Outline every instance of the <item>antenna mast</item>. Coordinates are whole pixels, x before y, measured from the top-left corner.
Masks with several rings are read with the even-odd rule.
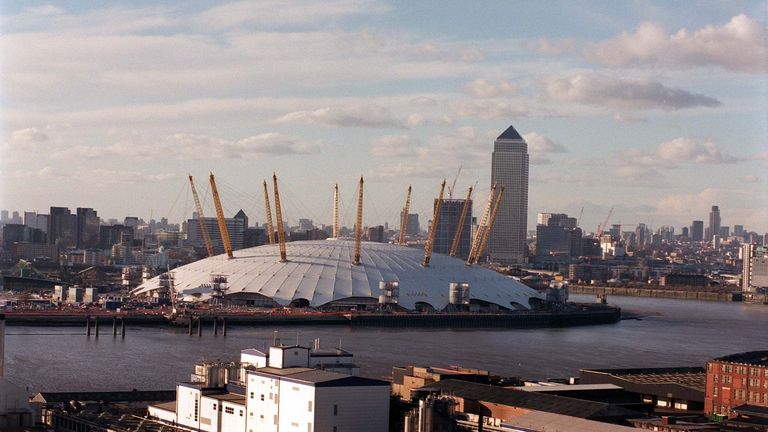
[[[267,224],[268,238],[268,244],[275,244],[274,233],[274,229],[272,216],[269,198],[268,193],[268,189],[266,179],[263,183],[265,206],[266,220]]]
[[[210,179],[211,189],[216,209],[219,228],[222,239],[223,245],[229,259],[233,259],[233,253],[225,218],[216,185],[214,175],[210,172]]]
[[[204,242],[209,257],[215,255],[212,243],[206,227],[204,221],[203,211],[193,179],[193,177],[189,174],[189,180],[198,215],[198,219],[200,231],[203,238]]]
[[[273,172],[274,191],[275,207],[275,211],[277,220],[278,238],[280,253],[280,261],[283,262],[287,261],[286,254],[286,247],[283,228],[283,224],[277,179],[276,175]]]
[[[406,201],[401,218],[400,231],[398,244],[403,245],[406,243],[405,240],[408,222],[408,216],[410,205],[410,201],[412,188],[410,184],[407,191]]]
[[[360,265],[361,253],[362,226],[363,220],[363,193],[364,181],[362,175],[359,183],[358,204],[357,213],[355,229],[355,238],[354,261],[354,265]]]
[[[433,215],[433,219],[432,224],[425,248],[424,259],[422,265],[423,266],[428,268],[431,257],[434,241],[436,235],[438,222],[440,215],[446,181],[444,179],[441,184],[441,187],[436,205]]]

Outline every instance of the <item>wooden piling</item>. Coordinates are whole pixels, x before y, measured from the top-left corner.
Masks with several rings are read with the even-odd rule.
[[[98,317],[94,317],[95,336],[97,339],[99,335],[99,324]]]
[[[91,335],[91,318],[89,315],[86,320],[86,334],[89,338]]]
[[[126,333],[126,329],[125,318],[122,318],[121,321],[121,337],[124,338]]]
[[[114,315],[113,317],[112,328],[113,333],[113,337],[116,337],[117,335],[117,319]]]
[[[221,318],[222,324],[222,330],[223,336],[225,336],[227,335],[227,331],[226,318],[224,317]]]
[[[197,319],[198,329],[198,336],[201,337],[202,335],[202,320],[199,316]]]
[[[214,336],[217,336],[218,334],[218,317],[214,317],[213,326],[213,332]]]

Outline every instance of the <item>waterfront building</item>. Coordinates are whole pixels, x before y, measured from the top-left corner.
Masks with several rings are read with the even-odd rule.
[[[768,246],[751,244],[742,244],[740,253],[742,261],[742,291],[750,297],[762,290],[768,289]]]
[[[242,350],[240,362],[204,364],[198,364],[192,382],[178,383],[176,402],[149,406],[149,417],[199,431],[209,432],[292,431],[387,431],[389,420],[389,382],[361,377],[329,370],[352,358],[350,354],[340,350],[323,352],[300,345],[285,345],[275,341],[267,353],[254,349]]]
[[[476,369],[463,368],[456,366],[446,368],[436,367],[414,366],[396,367],[392,368],[392,395],[406,401],[411,401],[414,395],[414,391],[429,384],[443,380],[450,379],[455,379],[483,383],[487,383],[491,380],[489,371]]]
[[[528,258],[526,239],[528,200],[529,158],[526,142],[512,125],[495,140],[492,161],[491,184],[506,188],[500,204],[498,213],[490,237],[488,254],[490,262],[506,265],[524,263]]]
[[[442,203],[434,241],[433,252],[448,255],[458,228],[461,230],[461,235],[457,250],[456,257],[467,259],[471,247],[472,217],[472,200],[469,201],[469,205],[466,216],[461,227],[457,226],[466,202],[466,199],[444,199]],[[435,199],[433,205],[433,211],[437,204],[437,199]]]
[[[725,417],[731,417],[735,415],[734,409],[740,406],[747,405],[768,408],[768,351],[753,351],[724,356],[710,360],[707,364],[707,373],[705,403],[704,412],[708,415],[717,415]]]

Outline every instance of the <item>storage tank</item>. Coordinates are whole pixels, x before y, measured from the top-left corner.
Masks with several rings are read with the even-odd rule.
[[[379,296],[379,304],[399,304],[399,282],[395,281],[379,281],[379,288],[381,292]]]
[[[470,301],[470,284],[465,282],[453,282],[449,284],[449,304],[456,305],[468,305]]]

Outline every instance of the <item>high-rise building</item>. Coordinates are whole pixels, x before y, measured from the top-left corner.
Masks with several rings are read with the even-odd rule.
[[[709,215],[708,236],[707,241],[710,241],[712,236],[720,234],[721,218],[719,208],[718,206],[712,206],[711,211]]]
[[[55,244],[64,248],[75,247],[76,245],[77,216],[71,213],[69,209],[65,207],[50,207],[48,230],[48,240],[49,244]]]
[[[76,208],[77,220],[76,244],[79,249],[88,249],[97,247],[99,243],[100,221],[96,211],[91,208]]]
[[[745,232],[744,230],[744,226],[742,225],[734,225],[733,230],[733,235],[736,236],[743,236]]]
[[[768,288],[768,246],[762,246],[754,244],[743,244],[740,251],[743,265],[742,278],[742,291],[746,293],[755,293],[761,289]]]
[[[682,236],[685,237],[689,237],[689,228],[687,227],[682,227]]]
[[[437,224],[433,252],[448,255],[458,228],[458,223],[466,201],[465,199],[444,199],[442,202],[439,219]],[[461,228],[461,235],[458,246],[456,256],[464,259],[468,258],[471,245],[472,215],[472,200],[470,200],[466,216]],[[435,198],[433,205],[433,209],[438,204]]]
[[[505,188],[505,190],[491,234],[488,254],[490,261],[506,265],[525,262],[527,258],[527,246],[526,242],[528,198],[529,158],[527,150],[527,144],[512,125],[495,140],[492,156],[492,162],[491,183]]]
[[[543,213],[539,213],[537,219],[536,242],[536,255],[537,261],[556,260],[566,259],[573,256],[578,256],[582,255],[582,246],[581,242],[582,230],[576,227],[577,220],[565,214]]]
[[[704,240],[704,222],[700,220],[693,220],[690,231],[691,240],[695,242],[699,242]]]
[[[419,218],[419,214],[410,214],[409,212],[407,220],[406,235],[411,236],[416,236],[420,231]],[[401,221],[403,216],[403,212],[401,209],[400,216]]]
[[[230,218],[225,218],[225,221],[232,248],[234,250],[243,249],[244,230],[242,219]],[[214,217],[204,217],[203,221],[205,225],[215,252],[218,254],[224,253],[224,249],[222,237],[218,223],[218,219]],[[187,222],[187,244],[199,247],[205,247],[204,241],[200,232],[200,228],[199,221],[195,219],[189,219]]]
[[[730,227],[728,226],[720,226],[718,234],[721,238],[722,239],[727,239],[730,235]]]

